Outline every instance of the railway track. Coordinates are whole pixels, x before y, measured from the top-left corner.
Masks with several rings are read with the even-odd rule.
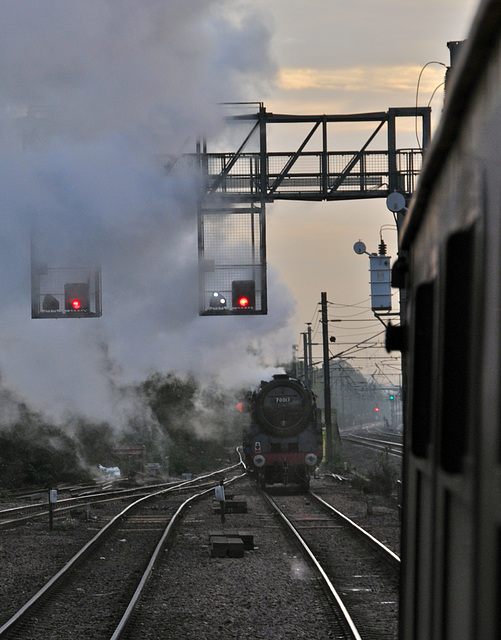
[[[388,452],[388,454],[399,458],[403,458],[403,443],[391,441],[380,438],[355,435],[346,436],[348,435],[343,435],[342,440],[384,452]]]
[[[327,589],[334,604],[337,619],[345,621],[340,623],[339,637],[354,638],[366,638],[386,640],[398,637],[398,616],[400,560],[398,556],[314,493],[305,496],[267,495],[267,499],[300,545],[324,580]]]
[[[121,489],[110,487],[106,490],[101,489],[95,490],[86,490],[76,496],[59,499],[54,506],[53,513],[53,518],[65,517],[75,510],[81,508],[88,508],[92,505],[128,500],[132,501],[138,498],[163,489],[173,489],[199,485],[211,477],[211,473],[192,480],[179,481]],[[0,530],[7,529],[23,525],[35,519],[49,518],[48,492],[45,492],[44,501],[32,504],[0,509]]]
[[[170,490],[163,492],[152,501],[138,497],[139,510],[128,507],[126,516],[113,515],[116,531],[104,536],[99,549],[84,555],[68,573],[69,579],[53,579],[42,597],[48,604],[31,604],[24,599],[18,610],[4,611],[9,599],[3,597],[0,638],[48,638],[52,640],[90,637],[97,639],[178,637],[191,638],[225,638],[280,640],[284,637],[299,639],[357,638],[341,628],[315,572],[298,553],[296,545],[289,540],[276,516],[250,481],[243,477],[234,490],[244,495],[249,507],[248,513],[228,514],[226,525],[221,525],[219,516],[211,511],[215,478],[206,489],[195,489],[184,498]],[[245,557],[212,557],[209,533],[222,528],[228,535],[233,528],[243,528],[253,533],[254,549],[245,552]],[[40,540],[46,549],[60,540],[73,541],[79,526],[69,536],[60,530]],[[12,541],[13,549],[20,545],[30,529],[40,530],[39,523],[19,529],[18,544]],[[303,527],[307,525],[302,506],[296,517]],[[22,609],[26,609],[31,621],[24,623]],[[34,553],[32,564],[36,574],[37,557]],[[337,537],[337,529],[330,528],[328,534]],[[313,520],[308,524],[318,526],[322,522]],[[8,592],[8,586],[4,576],[4,592]],[[199,499],[191,497],[205,492]],[[108,503],[102,510],[110,510]]]
[[[199,502],[183,520],[167,563],[163,564],[155,573],[150,584],[151,592],[139,608],[132,622],[130,638],[156,638],[160,637],[282,640],[285,636],[301,640],[339,638],[333,632],[331,609],[325,602],[316,576],[298,556],[295,546],[291,543],[268,505],[248,478],[238,490],[243,492],[249,507],[248,514],[228,515],[225,527],[218,523],[216,527],[227,531],[236,526],[244,526],[254,533],[254,549],[245,553],[243,558],[214,558],[206,551],[208,539],[207,511]],[[152,626],[156,629],[156,635],[150,635]]]
[[[203,490],[193,488],[191,496],[186,499],[179,497],[178,486],[167,488],[140,498],[125,508],[104,527],[54,576],[27,602],[0,627],[0,638],[23,638],[51,640],[87,637],[119,639],[123,637],[130,618],[152,571],[170,537],[179,518],[192,502],[213,491],[213,481],[210,487]]]

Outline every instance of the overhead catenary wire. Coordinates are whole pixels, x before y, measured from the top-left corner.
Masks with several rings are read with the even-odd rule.
[[[345,366],[351,367],[347,361],[357,361],[354,370],[365,377],[367,383],[371,378],[370,363],[377,363],[383,373],[379,373],[376,368],[376,375],[388,379],[401,375],[401,361],[400,356],[391,356],[386,353],[382,337],[385,333],[386,327],[374,333],[376,325],[381,328],[380,320],[374,314],[370,306],[371,297],[352,303],[345,303],[326,301],[328,316],[328,323],[332,323],[330,327],[330,337],[341,337],[341,342],[329,343],[329,361],[333,367],[345,361]],[[323,326],[319,307],[321,303],[317,303],[311,317],[311,322],[307,323],[309,336],[306,340],[310,347],[314,346],[318,348],[323,342]],[[310,366],[315,368],[323,362],[310,352]],[[301,334],[299,343],[305,345],[306,328]],[[333,355],[333,347],[346,347],[339,352]]]
[[[440,61],[429,61],[424,65],[420,71],[417,82],[416,91],[416,98],[415,105],[416,109],[415,128],[415,133],[416,139],[419,149],[423,150],[422,149],[421,141],[419,140],[418,127],[418,119],[417,114],[419,99],[419,92],[422,74],[429,65],[433,64],[437,64],[442,66],[447,69],[447,65]],[[437,86],[433,93],[432,98],[438,88]]]
[[[434,97],[438,89],[445,85],[445,81],[443,82],[441,82],[434,90],[431,96],[427,106],[430,107]]]

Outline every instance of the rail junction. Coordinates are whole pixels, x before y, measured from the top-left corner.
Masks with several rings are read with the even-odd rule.
[[[340,524],[329,515],[304,517],[304,495],[298,497],[301,507],[293,506],[288,518],[302,538],[313,533],[307,529],[320,527],[326,545],[314,570],[310,564],[319,549],[299,553],[297,539],[286,541],[289,537],[268,501],[242,473],[238,465],[215,472],[234,481],[249,503],[249,512],[227,515],[226,531],[241,527],[252,530],[254,537],[253,549],[238,557],[212,557],[209,532],[219,526],[219,516],[210,508],[217,476],[196,479],[198,483],[182,482],[183,486],[147,487],[148,495],[123,497],[115,496],[108,501],[94,503],[93,509],[109,514],[99,525],[90,523],[84,528],[99,529],[53,577],[15,611],[12,595],[0,622],[0,638],[66,638],[87,636],[106,640],[130,637],[150,637],[148,629],[163,628],[181,634],[197,630],[203,635],[204,623],[210,624],[211,633],[230,638],[246,629],[250,637],[277,638],[286,630],[298,638],[316,637],[320,638],[335,637],[356,639],[368,637],[340,619],[344,595],[335,597],[325,585],[335,581],[330,569],[323,568],[329,556],[353,555],[353,551],[341,551],[337,544]],[[247,612],[259,609],[264,600],[268,618],[249,621]],[[29,524],[16,530],[18,547]],[[281,505],[290,498],[284,494],[273,499]],[[382,560],[389,573],[394,572],[387,560]],[[326,477],[324,490],[334,486]],[[308,502],[321,502],[316,497],[308,496]],[[125,498],[130,504],[118,506]]]

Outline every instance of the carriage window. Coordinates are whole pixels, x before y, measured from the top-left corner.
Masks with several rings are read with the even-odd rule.
[[[443,345],[441,375],[441,430],[440,457],[441,465],[447,472],[458,473],[462,471],[464,458],[467,448],[468,402],[471,365],[470,347],[472,331],[471,322],[473,290],[473,262],[474,238],[473,227],[466,231],[457,233],[449,238],[447,245],[443,318]]]
[[[417,289],[415,307],[414,363],[413,369],[412,418],[412,450],[415,455],[421,457],[426,457],[430,439],[432,414],[431,409],[433,381],[433,329],[434,307],[433,301],[434,293],[434,283],[427,283],[422,285]]]

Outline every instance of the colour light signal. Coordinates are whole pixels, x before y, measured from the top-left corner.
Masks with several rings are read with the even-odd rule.
[[[70,311],[89,311],[90,307],[89,283],[67,283],[64,288],[65,306],[65,310]]]
[[[240,280],[232,282],[232,306],[236,309],[255,309],[255,280]]]

